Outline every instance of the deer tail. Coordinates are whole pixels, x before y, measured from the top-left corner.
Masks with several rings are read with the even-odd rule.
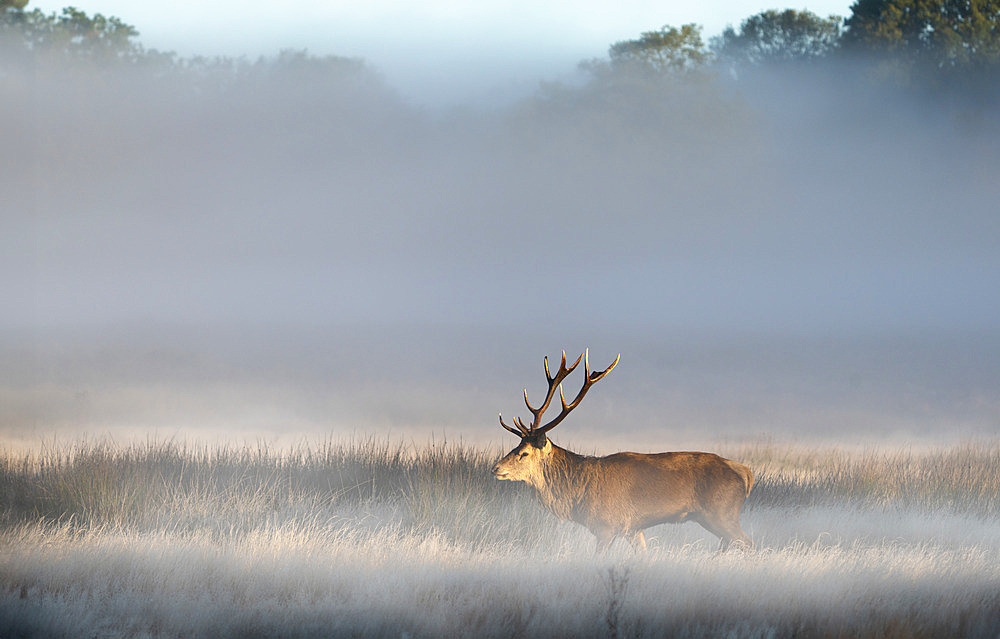
[[[730,460],[726,460],[732,469],[743,479],[746,491],[746,495],[749,496],[751,490],[754,484],[754,477],[753,473],[749,467],[741,463]]]

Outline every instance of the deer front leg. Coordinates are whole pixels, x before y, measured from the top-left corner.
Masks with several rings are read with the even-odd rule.
[[[645,552],[647,549],[647,545],[644,534],[641,530],[640,530],[633,533],[630,537],[630,542],[633,548],[637,552]]]
[[[591,530],[596,537],[596,554],[605,554],[608,550],[615,536],[613,532],[609,529],[602,529],[598,530]]]

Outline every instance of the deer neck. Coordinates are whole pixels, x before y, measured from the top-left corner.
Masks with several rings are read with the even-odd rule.
[[[589,477],[587,458],[552,444],[552,453],[533,483],[544,506],[555,515],[568,520],[572,520],[574,511],[583,498]]]

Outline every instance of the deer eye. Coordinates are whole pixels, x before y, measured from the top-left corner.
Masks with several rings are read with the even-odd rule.
[[[523,458],[527,457],[529,453],[525,451],[519,454],[519,458]]]

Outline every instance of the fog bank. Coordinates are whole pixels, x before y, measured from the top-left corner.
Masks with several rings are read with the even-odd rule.
[[[223,86],[187,79],[60,71],[6,74],[1,80],[0,163],[0,326],[3,352],[1,436],[12,440],[55,432],[216,432],[224,433],[437,432],[473,439],[494,426],[496,410],[515,414],[523,385],[539,393],[542,355],[591,347],[596,367],[623,351],[622,365],[570,420],[581,442],[601,442],[607,427],[638,443],[769,433],[859,437],[948,432],[995,433],[1000,413],[996,387],[1000,317],[999,117],[991,108],[917,98],[831,74],[692,77],[653,84],[637,79],[544,89],[509,106],[433,113],[410,107],[366,72],[347,72],[338,80],[275,72]]]

